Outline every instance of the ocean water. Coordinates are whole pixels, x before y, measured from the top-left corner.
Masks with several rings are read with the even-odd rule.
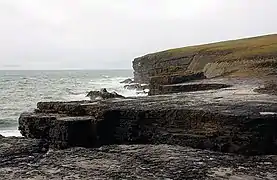
[[[132,70],[77,70],[75,71],[0,71],[0,134],[6,136],[20,136],[18,129],[18,118],[20,113],[34,109],[38,101],[64,101],[87,100],[86,93],[91,90],[99,90],[106,87],[108,91],[114,91],[125,96],[137,96],[136,90],[126,90],[120,82],[121,81],[126,79],[132,77]]]

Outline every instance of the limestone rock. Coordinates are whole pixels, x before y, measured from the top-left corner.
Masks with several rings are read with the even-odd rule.
[[[149,95],[157,95],[174,93],[189,92],[203,91],[208,90],[212,90],[226,88],[231,87],[230,85],[224,84],[202,84],[194,83],[192,84],[180,84],[164,85],[160,85],[158,88],[158,89],[151,88]]]
[[[53,145],[65,144],[70,147],[78,146],[91,147],[108,144],[158,144],[162,143],[175,145],[188,146],[195,148],[249,155],[264,154],[276,154],[277,150],[276,138],[277,136],[277,109],[276,96],[264,96],[253,93],[242,95],[241,92],[246,92],[251,86],[252,82],[255,86],[259,82],[247,80],[231,80],[224,79],[212,81],[221,85],[222,81],[233,85],[232,88],[210,90],[209,92],[200,91],[168,95],[118,99],[109,99],[101,101],[59,102],[44,102],[38,103],[38,110],[34,113],[22,114],[19,120],[19,128],[21,132],[25,137],[34,138],[41,138],[48,141]],[[212,80],[205,80],[208,85]],[[245,82],[247,86],[243,89]]]
[[[44,152],[45,154],[48,149],[48,145],[46,141],[37,139],[27,139],[20,137],[2,137],[4,136],[0,137],[0,170],[1,178],[3,178],[3,176],[2,175],[6,173],[10,174],[10,175],[14,173],[13,171],[9,171],[10,168],[10,170],[14,167],[23,166],[29,162],[34,161],[36,161]]]
[[[59,148],[63,148],[75,146],[89,147],[96,144],[96,137],[93,130],[95,127],[94,119],[89,116],[81,116],[71,117],[60,114],[55,114],[27,113],[22,113],[19,119],[19,125],[20,123],[19,129],[22,135],[28,138],[43,139],[49,142],[52,147]]]
[[[130,78],[129,78],[125,80],[120,82],[120,83],[129,84],[134,83],[134,80]]]
[[[123,98],[125,97],[115,92],[111,92],[111,93],[109,92],[104,88],[99,91],[91,91],[87,94],[87,98],[88,97],[92,100],[94,100],[98,98],[106,99],[115,98]]]
[[[267,179],[269,180],[277,178],[277,165],[276,156],[261,156],[247,157],[208,151],[179,146],[163,145],[115,145],[92,149],[87,148],[72,148],[61,150],[56,150],[44,148],[39,144],[40,140],[29,140],[21,138],[5,138],[0,140],[0,170],[1,178],[9,180],[18,179],[109,179],[177,179],[203,179],[207,180],[222,179],[239,179],[250,180],[254,179],[261,180]]]
[[[277,84],[275,80],[270,81],[266,82],[266,84],[262,87],[256,88],[255,91],[261,93],[273,95],[277,95]]]

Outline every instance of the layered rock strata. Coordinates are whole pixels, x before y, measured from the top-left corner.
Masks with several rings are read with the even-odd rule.
[[[250,38],[228,41],[216,43],[172,49],[160,52],[148,54],[134,59],[133,64],[135,82],[144,83],[149,83],[152,77],[169,76],[189,76],[192,74],[203,73],[205,77],[212,78],[222,76],[236,76],[238,77],[243,76],[247,77],[272,75],[277,73],[276,69],[277,61],[277,37],[276,33],[271,35]]]

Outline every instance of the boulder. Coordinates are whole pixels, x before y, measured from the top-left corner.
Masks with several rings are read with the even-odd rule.
[[[125,80],[120,82],[120,83],[131,84],[129,83],[134,83],[134,80],[130,78],[129,78]]]
[[[103,89],[102,89],[99,91],[90,91],[87,95],[86,97],[88,97],[92,100],[94,100],[98,98],[104,99],[119,98],[123,98],[125,97],[115,92],[111,92],[111,93],[106,90],[104,87]]]

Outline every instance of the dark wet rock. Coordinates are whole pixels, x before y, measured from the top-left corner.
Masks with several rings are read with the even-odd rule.
[[[130,78],[129,78],[125,80],[120,82],[121,83],[129,84],[134,83],[134,80]]]
[[[266,179],[271,180],[277,178],[277,156],[261,156],[247,157],[208,151],[179,146],[163,145],[115,145],[92,149],[86,148],[72,148],[61,150],[56,150],[44,148],[39,144],[39,140],[35,140],[8,138],[0,139],[0,173],[2,179],[98,179],[181,179],[204,179],[208,180],[235,179],[239,179],[250,180],[255,179],[259,180]]]
[[[260,82],[240,79],[238,80],[218,79],[220,80],[204,80],[204,84],[228,82],[233,87],[229,88],[206,91],[189,92],[177,94],[134,98],[116,99],[111,99],[99,101],[59,102],[44,102],[38,103],[38,109],[35,114],[22,114],[19,123],[19,128],[24,136],[35,138],[42,138],[41,132],[46,132],[46,139],[54,144],[60,141],[65,142],[70,141],[61,135],[55,135],[47,136],[49,129],[60,129],[60,124],[64,124],[70,118],[77,116],[81,119],[90,116],[92,124],[87,120],[84,125],[87,129],[83,132],[92,132],[82,134],[80,137],[75,134],[76,142],[86,142],[77,146],[94,146],[106,144],[158,144],[162,143],[185,146],[224,152],[229,152],[248,155],[261,154],[276,154],[277,150],[276,138],[277,136],[277,98],[274,96],[263,96],[250,91],[247,95],[246,91],[256,86]],[[60,132],[72,132],[65,129],[68,127],[66,123]],[[71,146],[77,145],[73,143],[65,143]],[[59,116],[64,116],[61,122]],[[75,125],[71,126],[74,130]],[[53,141],[51,137],[55,137]],[[59,131],[52,131],[58,133]]]
[[[149,89],[146,89],[142,91],[137,91],[136,94],[138,95],[142,95],[143,96],[148,95],[149,91]]]
[[[277,95],[277,85],[276,81],[269,81],[268,83],[267,81],[263,87],[256,88],[255,91],[259,93],[274,95]]]
[[[115,92],[111,92],[111,93],[109,92],[104,88],[99,91],[91,91],[87,94],[87,98],[88,97],[92,100],[94,100],[98,98],[106,99],[115,98],[123,98],[125,97]]]
[[[217,84],[213,83],[215,84],[182,84],[164,85],[160,85],[158,89],[154,89],[152,88],[149,93],[149,95],[153,95],[168,94],[172,93],[189,92],[202,91],[209,90],[227,88],[232,86],[225,84]]]
[[[136,83],[132,84],[124,85],[124,88],[127,89],[132,90],[141,88],[141,85],[139,83]]]
[[[203,73],[197,73],[193,74],[185,74],[173,75],[155,76],[150,78],[149,88],[150,90],[150,94],[163,94],[163,87],[167,85],[173,85],[182,83],[186,83],[192,81],[201,80],[206,78]],[[171,92],[169,91],[164,91],[169,93]],[[181,90],[178,92],[182,92]],[[175,89],[176,91],[176,88]]]
[[[184,83],[197,80],[201,80],[206,78],[203,73],[197,73],[193,74],[179,74],[173,75],[155,76],[150,78],[150,87],[155,86],[155,84],[160,85],[166,85],[175,84]]]
[[[93,117],[87,116],[80,116],[72,117],[66,116],[62,114],[54,114],[32,113],[22,113],[19,119],[19,125],[20,123],[19,129],[24,137],[30,138],[43,139],[49,142],[52,147],[59,148],[63,148],[75,146],[89,147],[96,144],[96,137],[94,129],[96,129]]]
[[[106,88],[103,88],[99,90],[101,91],[99,92],[103,93],[107,93],[108,92]]]
[[[1,179],[2,177],[3,179],[2,174],[3,167],[10,167],[8,168],[16,167],[21,164],[26,164],[33,161],[34,163],[39,157],[40,159],[41,154],[46,152],[48,149],[48,145],[44,140],[32,139],[27,139],[20,137],[5,137],[1,136],[0,139],[0,169]],[[8,172],[11,174],[12,172],[13,171]]]

